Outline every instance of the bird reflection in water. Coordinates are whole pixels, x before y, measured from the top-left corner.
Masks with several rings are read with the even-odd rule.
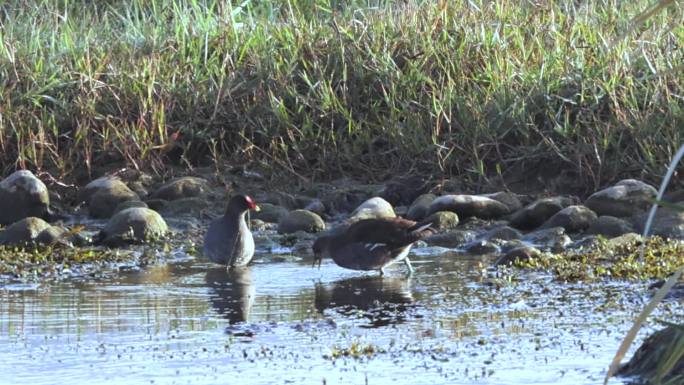
[[[383,276],[365,276],[337,281],[327,285],[318,282],[315,287],[315,307],[321,314],[327,309],[332,309],[345,316],[359,316],[369,319],[369,324],[361,326],[371,328],[380,327],[404,322],[410,310],[415,307],[409,279]]]
[[[250,267],[241,267],[228,270],[224,267],[209,269],[205,277],[206,284],[210,289],[210,294],[209,298],[212,306],[216,312],[228,320],[231,325],[247,321],[255,298],[255,288]]]

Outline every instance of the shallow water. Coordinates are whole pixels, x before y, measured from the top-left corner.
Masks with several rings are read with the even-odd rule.
[[[594,285],[552,283],[543,275],[523,274],[510,283],[492,284],[492,272],[484,269],[487,264],[455,254],[436,254],[428,248],[411,257],[417,273],[406,279],[403,264],[390,267],[386,276],[343,270],[327,260],[320,270],[311,268],[305,257],[301,262],[275,262],[268,256],[258,258],[255,264],[243,270],[229,272],[203,261],[191,259],[113,275],[98,281],[76,280],[44,285],[4,285],[0,293],[0,383],[15,384],[143,384],[212,384],[217,383],[292,384],[599,384],[619,342],[647,297],[643,287],[614,282]]]

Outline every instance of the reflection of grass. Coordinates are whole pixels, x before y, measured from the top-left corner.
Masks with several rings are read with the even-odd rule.
[[[551,1],[540,6],[514,1],[378,1],[379,7],[371,8],[366,0],[348,0],[343,10],[330,6],[330,0],[240,1],[129,0],[100,2],[27,0],[2,2],[0,44],[1,164],[58,171],[60,175],[118,161],[138,167],[165,167],[164,155],[182,149],[190,162],[232,155],[236,160],[263,159],[289,170],[322,171],[382,169],[417,166],[458,173],[465,179],[506,172],[514,165],[533,175],[532,167],[568,169],[586,182],[601,184],[623,170],[642,170],[651,177],[659,171],[681,134],[683,100],[677,95],[684,85],[678,65],[683,62],[681,12],[662,13],[621,40],[631,18],[650,1],[601,2]]]
[[[544,254],[524,262],[516,262],[516,266],[552,272],[560,281],[589,281],[607,278],[634,280],[643,280],[657,278],[666,278],[684,264],[684,243],[676,240],[667,240],[657,237],[647,238],[643,244],[644,250],[643,260],[640,256],[640,241],[634,241],[614,246],[604,240],[599,240],[595,248],[589,251],[577,251],[573,250],[558,254]]]

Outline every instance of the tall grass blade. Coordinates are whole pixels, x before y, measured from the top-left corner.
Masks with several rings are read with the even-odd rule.
[[[606,385],[611,377],[615,374],[619,367],[621,361],[630,347],[642,325],[658,304],[667,294],[679,279],[684,271],[684,266],[678,269],[655,294],[651,301],[647,304],[639,315],[623,340],[614,358],[604,379],[604,385]]]
[[[679,162],[684,155],[684,145],[682,145],[676,154],[668,167],[665,177],[662,182],[659,189],[656,201],[652,206],[645,224],[643,233],[643,237],[647,237],[658,207],[658,202],[662,200],[665,191],[668,185],[670,180],[676,169],[676,167]],[[643,258],[643,249],[642,247],[640,257]]]
[[[642,311],[623,340],[613,360],[604,380],[604,384],[607,384],[608,380],[617,370],[622,359],[631,345],[642,324],[648,317],[657,305],[666,295],[678,280],[684,270],[684,267],[680,267],[666,282],[658,291]],[[668,168],[665,176],[661,184],[655,201],[651,208],[650,212],[644,227],[643,237],[647,237],[648,235],[659,204],[662,200],[663,196],[676,167],[684,155],[684,146],[683,144],[675,155]],[[642,244],[640,251],[640,259],[643,259],[644,247]]]
[[[644,22],[669,6],[674,4],[676,0],[660,0],[648,6],[648,8],[637,15],[629,22],[629,26],[627,30],[623,33],[619,35],[616,39],[611,42],[610,49],[615,48],[619,41],[632,32],[639,26],[643,24]]]
[[[661,383],[663,379],[674,367],[679,361],[682,356],[684,356],[684,336],[679,332],[677,339],[670,345],[671,351],[669,348],[668,354],[665,358],[658,363],[656,374],[655,383],[657,384]]]

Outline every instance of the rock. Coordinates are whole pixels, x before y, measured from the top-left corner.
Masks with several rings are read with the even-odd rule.
[[[13,173],[0,182],[0,225],[7,225],[27,217],[34,217],[47,218],[49,214],[48,208],[50,203],[48,190],[44,183],[27,170],[21,170]]]
[[[565,234],[565,229],[561,227],[554,227],[539,230],[526,234],[521,240],[544,250],[561,251],[568,245],[571,243],[571,239]]]
[[[434,199],[429,208],[428,215],[440,211],[451,211],[456,213],[461,217],[477,217],[483,219],[490,219],[500,217],[509,213],[508,207],[496,200],[482,196],[472,195],[445,195]]]
[[[433,194],[430,193],[421,195],[414,200],[410,206],[406,215],[406,218],[411,220],[418,221],[424,218],[428,215],[428,212],[430,205],[437,197]]]
[[[174,179],[164,184],[151,194],[151,198],[165,199],[171,201],[183,198],[187,198],[204,196],[209,191],[209,183],[206,179],[195,177],[187,176]]]
[[[607,241],[606,246],[610,249],[630,245],[639,245],[643,243],[643,238],[640,234],[634,233],[627,233],[620,236],[612,238]]]
[[[649,231],[649,235],[656,235],[667,238],[684,239],[684,211],[680,211],[675,209],[662,207],[657,210],[650,229]],[[645,212],[632,217],[632,222],[639,233],[643,233],[644,228],[648,215],[649,214]]]
[[[496,265],[509,265],[513,264],[517,261],[522,262],[526,261],[530,259],[536,258],[542,254],[538,249],[530,246],[522,246],[520,247],[514,248],[509,251],[495,262]]]
[[[128,201],[140,201],[138,195],[131,190],[126,184],[116,177],[103,177],[95,180],[86,185],[79,195],[81,199],[85,200],[88,204],[89,213],[92,217],[99,218],[110,218],[118,205],[123,202]]]
[[[365,219],[388,218],[392,218],[396,217],[395,213],[391,204],[380,197],[374,197],[367,200],[357,207],[351,215],[348,222],[354,222]]]
[[[298,231],[303,231],[311,233],[319,232],[325,230],[325,224],[320,216],[312,212],[305,210],[295,210],[290,212],[279,221],[278,228],[278,233],[283,234],[287,234],[294,233]]]
[[[148,206],[145,202],[132,200],[130,201],[125,201],[117,205],[114,211],[114,213],[116,213],[123,210],[134,207],[139,207],[148,208]]]
[[[523,205],[518,194],[513,193],[509,192],[496,192],[498,193],[485,194],[481,196],[493,199],[502,203],[507,207],[510,213],[514,212],[521,209]]]
[[[491,242],[484,240],[477,241],[473,241],[466,245],[466,252],[473,255],[487,255],[496,254],[500,253],[500,248],[495,244]]]
[[[591,195],[585,202],[585,206],[591,209],[599,215],[608,215],[618,217],[626,217],[648,209],[652,205],[657,193],[655,188],[643,182],[632,179],[627,179],[619,182],[616,185],[597,192]]]
[[[450,248],[456,248],[460,247],[476,238],[475,232],[469,231],[452,230],[446,233],[436,234],[432,235],[425,239],[425,242],[430,246],[436,246]]]
[[[378,186],[370,185],[361,185],[351,180],[344,179],[333,183],[335,189],[329,190],[330,186],[326,185],[326,189],[319,189],[315,195],[320,198],[329,213],[333,214],[338,213],[348,213],[356,208],[365,201],[372,197],[377,196]]]
[[[252,218],[261,220],[265,222],[272,223],[279,223],[281,219],[285,217],[289,212],[286,208],[269,203],[260,203],[259,205],[260,211],[252,213]]]
[[[168,202],[159,212],[168,217],[183,216],[187,216],[200,217],[202,212],[210,207],[209,202],[203,197],[188,197],[186,198],[181,198],[174,200]],[[224,207],[221,207],[220,213],[223,214]]]
[[[406,206],[395,206],[394,209],[395,215],[405,218],[408,211],[408,207]]]
[[[521,232],[511,227],[507,226],[501,226],[490,230],[483,234],[482,238],[486,240],[492,240],[496,239],[503,240],[512,240],[519,239],[523,236]]]
[[[673,202],[675,203],[684,201],[684,189],[679,189],[668,193],[664,193],[663,200],[669,202]]]
[[[20,220],[7,227],[4,231],[0,232],[0,244],[22,244],[36,242],[52,243],[53,240],[58,240],[64,231],[58,227],[54,227],[42,219],[35,217],[28,217]],[[55,237],[50,236],[55,235]]]
[[[579,205],[573,205],[565,208],[556,213],[543,224],[542,224],[541,228],[562,227],[568,232],[579,232],[589,227],[597,218],[597,214],[585,206]]]
[[[64,228],[56,226],[50,226],[39,233],[35,240],[38,244],[39,243],[47,245],[51,245],[61,241],[67,231]],[[68,240],[63,240],[68,243]]]
[[[262,220],[258,219],[252,219],[251,218],[249,228],[250,226],[251,231],[258,231],[273,230],[277,229],[277,225],[273,223],[268,223]]]
[[[393,206],[405,204],[409,204],[415,200],[420,195],[426,193],[429,189],[429,183],[424,177],[413,175],[415,176],[401,177],[397,178],[386,184],[382,189],[379,195]]]
[[[502,243],[501,246],[501,251],[505,254],[512,250],[516,248],[522,247],[526,247],[529,246],[519,239],[515,239],[506,241],[498,240],[498,241]],[[493,240],[497,241],[496,239]]]
[[[319,199],[312,199],[311,201],[304,206],[304,210],[307,210],[315,213],[319,215],[324,215],[326,210],[325,206],[321,200]]]
[[[149,208],[158,212],[162,211],[169,203],[169,201],[162,199],[146,199],[145,202]]]
[[[532,229],[537,228],[562,209],[575,203],[570,197],[553,197],[540,199],[513,214],[511,218],[511,226],[520,229]]]
[[[676,352],[680,351],[681,347],[681,342],[684,337],[684,331],[678,326],[668,326],[663,329],[657,331],[647,337],[628,362],[620,367],[617,373],[620,376],[630,377],[629,383],[633,383],[654,384],[658,383],[667,384],[681,384],[681,379],[684,378],[684,360],[680,357],[672,361],[672,368],[660,378],[658,378],[659,372],[662,372],[663,363],[677,357]]]
[[[596,250],[604,243],[599,236],[594,235],[590,235],[574,241],[566,248],[573,250],[585,250],[589,251]]]
[[[108,222],[98,236],[98,241],[111,246],[115,246],[127,243],[136,243],[143,242],[152,238],[156,238],[164,236],[168,229],[167,225],[163,218],[155,211],[147,208],[136,207],[132,207],[116,213]]]
[[[459,225],[459,219],[457,214],[453,212],[449,211],[440,211],[434,213],[430,215],[421,222],[424,223],[431,223],[431,227],[437,230],[446,230],[453,229]]]
[[[127,182],[128,187],[137,194],[139,198],[143,198],[148,197],[149,193],[144,184],[142,181],[132,181],[128,183]]]
[[[600,216],[593,221],[585,233],[588,234],[597,234],[609,237],[616,237],[634,231],[633,226],[625,220],[615,217],[605,215],[607,216]]]

